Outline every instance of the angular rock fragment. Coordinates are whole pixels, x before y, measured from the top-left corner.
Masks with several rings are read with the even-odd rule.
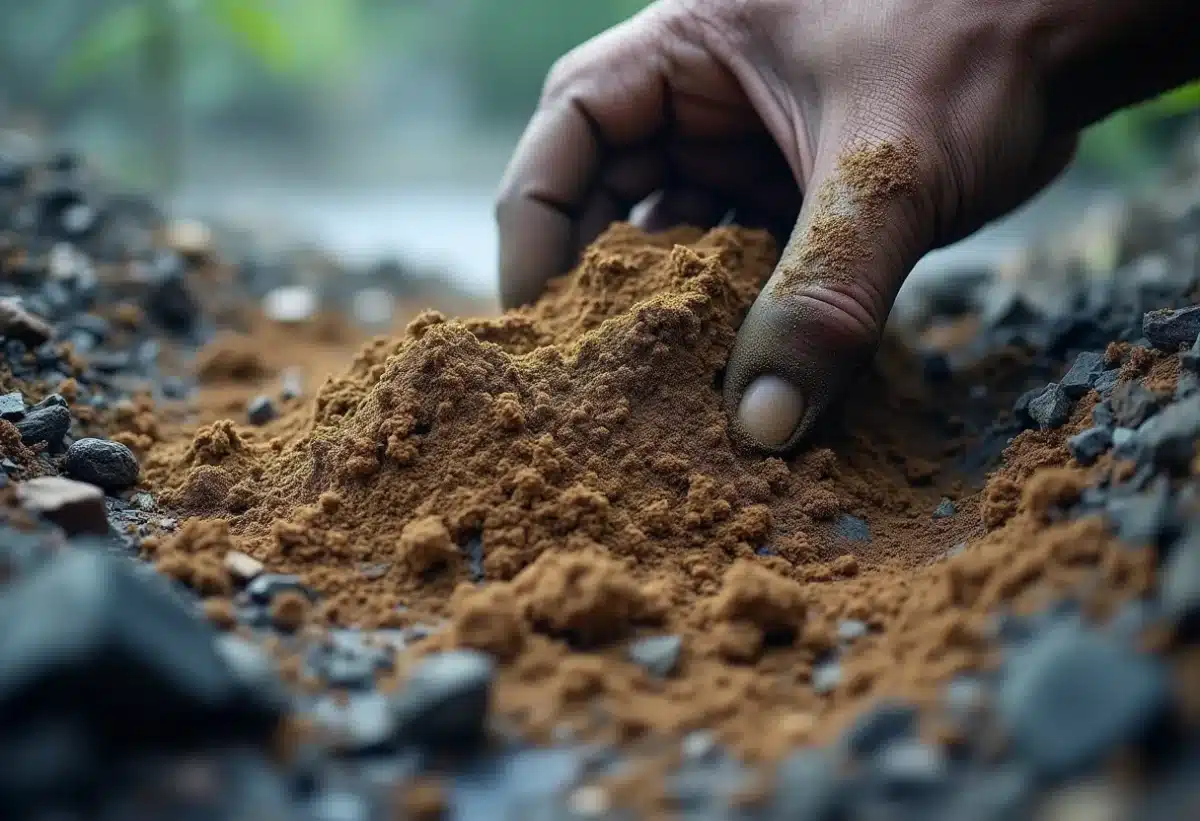
[[[418,743],[436,746],[470,743],[483,737],[490,703],[492,686],[496,673],[495,663],[485,654],[469,650],[455,650],[428,656],[417,667],[396,700],[394,707],[402,736]]]
[[[1172,353],[1177,352],[1183,346],[1191,347],[1195,343],[1200,332],[1200,305],[1175,310],[1164,309],[1147,312],[1143,318],[1143,334],[1155,348]]]
[[[1130,650],[1113,639],[1065,625],[1041,636],[1030,648],[1018,652],[1009,662],[999,692],[998,709],[1022,760],[1044,777],[1054,779],[1077,775],[1123,746],[1143,738],[1164,714],[1171,698],[1168,677],[1160,662]]]
[[[93,485],[60,477],[40,477],[27,480],[17,485],[17,497],[24,509],[59,526],[69,535],[91,534],[106,535],[109,529],[102,490]]]
[[[1084,351],[1077,356],[1068,372],[1064,376],[1059,384],[1068,397],[1077,399],[1088,393],[1097,378],[1105,369],[1104,356],[1098,352]]]
[[[0,623],[22,625],[21,629],[0,631],[0,724],[9,728],[39,716],[75,717],[107,744],[132,747],[224,739],[265,740],[275,728],[279,715],[248,699],[214,645],[214,634],[157,578],[135,572],[133,564],[98,551],[69,550],[10,589],[0,601]]]
[[[61,446],[63,438],[69,430],[72,420],[70,410],[57,404],[30,411],[16,426],[21,435],[22,442],[27,445],[46,444],[53,450]]]
[[[1050,383],[1043,392],[1029,402],[1028,413],[1031,419],[1043,430],[1053,429],[1062,426],[1069,419],[1072,403],[1062,387],[1056,383]]]
[[[1113,440],[1112,436],[1106,428],[1094,427],[1083,431],[1068,439],[1068,448],[1076,461],[1085,466],[1090,465],[1109,448]]]
[[[31,348],[42,344],[53,336],[53,328],[44,320],[25,309],[17,299],[0,299],[0,336],[18,340]]]
[[[635,642],[629,647],[628,654],[629,659],[655,677],[665,678],[673,674],[677,668],[682,650],[682,638],[676,635],[668,635],[644,638]]]

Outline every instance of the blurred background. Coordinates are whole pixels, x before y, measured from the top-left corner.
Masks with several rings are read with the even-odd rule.
[[[111,176],[191,212],[219,214],[227,220],[315,243],[349,259],[395,255],[448,272],[456,286],[479,296],[492,294],[494,242],[490,199],[510,150],[535,103],[545,72],[558,55],[645,6],[643,0],[41,0],[0,0],[0,127],[21,129],[86,156]],[[1098,192],[1132,184],[1158,166],[1178,135],[1197,120],[1199,85],[1122,114],[1093,129],[1069,178],[1036,205],[951,254],[991,253],[1068,218]]]

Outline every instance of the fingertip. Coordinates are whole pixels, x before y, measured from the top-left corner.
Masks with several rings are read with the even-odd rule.
[[[807,403],[801,390],[785,380],[772,374],[765,374],[756,378],[745,390],[738,403],[737,422],[744,434],[768,449],[777,449],[787,444],[794,436],[805,414]]]

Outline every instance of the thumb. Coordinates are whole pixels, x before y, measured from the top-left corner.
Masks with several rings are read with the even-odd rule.
[[[729,360],[725,382],[725,400],[731,419],[731,432],[747,444],[772,451],[784,451],[800,441],[852,375],[868,363],[877,346],[890,309],[905,275],[935,242],[938,221],[928,157],[923,157],[916,141],[903,135],[887,140],[837,141],[831,151],[819,151],[801,213],[776,269],[744,320]]]

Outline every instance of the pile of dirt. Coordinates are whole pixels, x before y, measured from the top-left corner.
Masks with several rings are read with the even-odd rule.
[[[731,441],[721,401],[722,370],[741,318],[772,269],[776,252],[765,234],[731,229],[653,235],[617,224],[535,306],[490,319],[451,320],[434,312],[417,317],[401,338],[375,338],[313,398],[262,429],[221,420],[149,450],[142,476],[164,503],[191,517],[176,536],[145,544],[162,569],[184,580],[202,577],[214,613],[231,587],[221,561],[231,549],[248,553],[273,571],[297,574],[322,597],[319,607],[292,620],[339,626],[440,625],[416,652],[466,646],[486,651],[503,662],[495,709],[533,738],[593,737],[623,740],[709,727],[749,759],[773,759],[802,742],[826,740],[880,695],[928,703],[955,673],[988,667],[996,658],[990,615],[1000,607],[1030,612],[1086,582],[1098,616],[1151,585],[1153,561],[1129,549],[1116,550],[1099,519],[1067,520],[1059,512],[1076,501],[1091,472],[1112,469],[1107,455],[1087,470],[1073,466],[1065,439],[1088,425],[1096,393],[1082,399],[1061,429],[1022,431],[1009,445],[1004,467],[983,485],[970,468],[984,443],[972,419],[1008,406],[1003,390],[984,408],[968,376],[930,388],[919,361],[888,346],[813,441],[788,461],[745,452]],[[637,641],[662,634],[681,639],[664,678],[648,670]]]

